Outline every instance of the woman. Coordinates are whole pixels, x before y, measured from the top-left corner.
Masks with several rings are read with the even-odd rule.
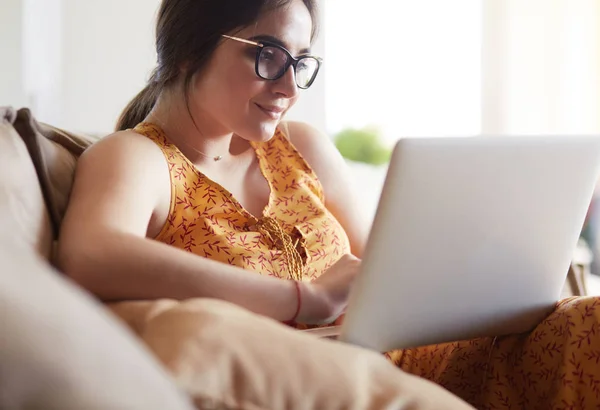
[[[318,73],[319,60],[308,53],[314,33],[312,1],[283,2],[279,1],[180,2],[166,1],[162,3],[157,29],[158,66],[149,84],[125,110],[117,128],[123,130],[102,140],[86,153],[79,164],[70,208],[63,227],[60,258],[62,266],[71,276],[104,300],[203,297],[219,297],[280,321],[295,319],[302,323],[322,323],[337,317],[344,307],[348,289],[358,267],[358,259],[350,255],[350,244],[337,219],[346,227],[355,255],[360,255],[365,233],[353,207],[348,205],[349,185],[338,183],[344,181],[343,162],[328,139],[304,124],[288,124],[286,132],[271,140],[280,120],[299,98],[299,88],[308,87]],[[306,265],[313,252],[328,251],[316,264],[309,264],[305,279],[327,272],[312,282],[283,281],[295,259]],[[325,233],[339,235],[339,244],[322,247],[314,238]],[[299,226],[283,239],[272,222],[280,219],[286,232],[292,224]],[[296,191],[294,202],[302,202],[301,215],[290,215],[295,209],[284,200]],[[250,275],[243,269],[256,270],[259,265],[264,275]],[[323,205],[321,183],[327,191],[327,208]],[[85,237],[96,238],[92,247],[81,240]],[[302,158],[306,158],[319,176],[319,181]],[[329,224],[330,228],[312,229],[314,224]],[[261,233],[271,222],[276,231]],[[296,283],[300,283],[301,307],[297,295]],[[306,58],[294,61],[288,53]],[[286,166],[275,170],[279,160]]]
[[[80,159],[70,204],[61,232],[58,263],[71,277],[105,301],[140,299],[209,297],[227,300],[257,313],[298,326],[332,323],[344,311],[349,290],[357,271],[367,230],[353,199],[343,160],[327,138],[306,124],[281,122],[285,114],[297,100],[301,89],[310,87],[317,75],[321,60],[309,52],[315,33],[315,6],[313,0],[163,1],[157,23],[158,66],[146,88],[125,108],[117,127],[119,131],[91,147]],[[485,396],[487,405],[497,399],[495,392],[478,394],[494,384],[481,379],[511,375],[511,371],[494,365],[502,362],[495,357],[517,354],[526,335],[497,341],[483,340],[390,353],[390,357],[403,368],[441,383],[473,404]],[[578,325],[566,325],[570,333],[586,326],[599,330],[597,300],[578,302],[593,314]],[[515,383],[503,382],[512,401],[519,399],[522,389]],[[550,334],[551,324],[541,323],[537,347]],[[564,308],[549,318],[568,317],[579,310]],[[575,366],[583,366],[584,355],[574,352]],[[546,391],[530,389],[526,401]],[[576,396],[600,401],[587,391]],[[558,363],[552,368],[555,373],[568,368]],[[566,348],[554,355],[565,360]],[[530,379],[541,379],[532,368]],[[588,369],[598,379],[599,371]]]

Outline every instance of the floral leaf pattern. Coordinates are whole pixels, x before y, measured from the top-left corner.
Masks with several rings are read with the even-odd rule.
[[[227,190],[200,172],[178,149],[158,126],[148,123],[141,123],[134,130],[149,138],[161,148],[168,163],[172,188],[171,207],[167,221],[155,239],[207,258],[234,265],[260,274],[287,279],[287,263],[281,252],[259,232],[252,229],[255,220]],[[307,279],[318,277],[342,255],[350,251],[349,241],[341,225],[325,207],[322,187],[314,172],[279,128],[269,141],[261,143],[252,143],[262,172],[271,188],[271,197],[264,215],[275,219],[290,236],[304,243],[306,268],[304,274]]]
[[[478,409],[600,409],[600,297],[570,297],[559,302],[555,310],[530,333],[495,338],[485,338],[390,352],[385,355],[400,368],[410,373],[429,379],[465,400]]]

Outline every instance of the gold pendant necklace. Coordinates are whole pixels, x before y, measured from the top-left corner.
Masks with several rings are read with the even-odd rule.
[[[190,148],[201,155],[207,158],[212,158],[215,162],[219,161],[223,158],[221,155],[211,156],[204,153],[198,150],[194,147],[192,146],[188,143],[184,141],[183,140],[184,144],[185,144]]]
[[[183,143],[193,150],[206,158],[210,158],[214,160],[213,161],[217,162],[221,160],[222,160],[223,156],[221,155],[211,156],[204,153],[198,150],[186,141],[184,139]],[[154,120],[163,132],[164,132],[164,127],[162,123],[162,122],[157,119],[154,119]],[[196,129],[200,132],[197,128]]]

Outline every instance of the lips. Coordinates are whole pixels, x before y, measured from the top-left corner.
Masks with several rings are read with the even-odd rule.
[[[258,103],[254,104],[265,114],[270,118],[275,120],[279,119],[285,110],[285,108],[283,107],[272,105],[266,105],[256,104]]]

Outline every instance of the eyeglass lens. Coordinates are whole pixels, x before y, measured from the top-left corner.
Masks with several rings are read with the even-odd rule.
[[[258,58],[257,67],[258,75],[264,79],[273,80],[281,77],[285,72],[288,67],[288,61],[289,57],[285,51],[276,47],[266,46],[261,48]],[[314,57],[307,56],[299,59],[295,72],[296,83],[299,88],[307,88],[313,81],[318,69],[319,63]]]

